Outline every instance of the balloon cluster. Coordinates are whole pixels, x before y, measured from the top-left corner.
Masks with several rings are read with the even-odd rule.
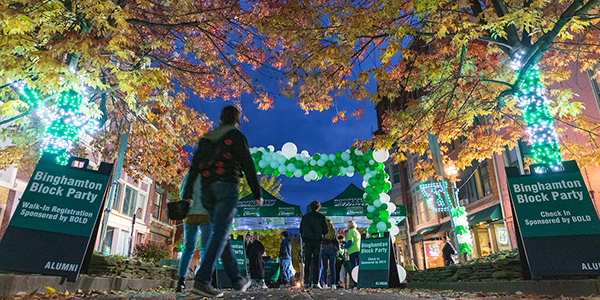
[[[468,223],[466,211],[464,206],[459,206],[455,208],[452,208],[451,212],[453,220],[458,241],[459,249],[461,253],[467,253],[471,254],[473,252],[472,247],[473,247],[472,243],[471,234]]]
[[[352,177],[356,173],[364,176],[363,186],[365,191],[362,202],[367,206],[367,218],[372,222],[367,232],[372,233],[389,231],[394,235],[398,234],[399,230],[397,226],[391,222],[390,215],[396,208],[395,204],[390,203],[390,198],[387,193],[391,187],[389,176],[384,170],[384,162],[390,157],[386,150],[369,151],[365,153],[353,147],[344,151],[339,151],[334,154],[322,154],[316,153],[311,156],[306,149],[299,153],[295,144],[288,142],[277,152],[273,146],[251,148],[251,152],[257,171],[262,174],[277,176],[284,175],[288,177],[302,177],[307,182],[320,180],[324,177],[329,178],[333,176],[345,176]]]

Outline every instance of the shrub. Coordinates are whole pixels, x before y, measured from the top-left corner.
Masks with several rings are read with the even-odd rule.
[[[135,246],[134,255],[140,258],[142,261],[156,264],[162,259],[170,258],[171,254],[171,246],[169,246],[165,243],[157,242],[152,242],[152,241],[145,244],[140,244]]]

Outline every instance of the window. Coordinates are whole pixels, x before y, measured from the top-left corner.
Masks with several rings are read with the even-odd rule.
[[[132,188],[128,186],[126,186],[125,191],[125,193],[123,201],[123,207],[121,212],[126,215],[132,217],[135,212],[135,211],[137,204],[137,191]]]
[[[112,209],[120,212],[121,210],[121,204],[122,192],[123,184],[119,182],[117,182],[115,186],[115,190],[113,202]]]
[[[105,239],[104,238],[103,254],[107,256],[111,255],[112,239],[113,241],[114,228],[109,227],[106,232]]]
[[[399,165],[395,164],[393,164],[391,169],[392,171],[392,183],[395,184],[399,183],[400,181],[400,170]]]
[[[475,161],[472,166],[467,168],[458,176],[461,180],[459,184],[459,202],[462,206],[473,202],[491,193],[491,186],[489,172],[487,168],[487,161],[484,161],[479,164]],[[473,165],[478,165],[478,167],[474,169]]]
[[[519,167],[519,153],[518,155],[519,148],[516,146],[509,150],[508,149],[508,148],[505,149],[504,154],[505,163],[507,167]]]
[[[127,231],[121,230],[120,235],[119,241],[119,245],[118,254],[127,256],[129,252],[129,237],[130,239],[129,232]]]
[[[146,204],[146,199],[148,197],[144,194],[140,193],[138,197],[136,213],[139,213],[139,215],[137,215],[137,219],[144,220],[144,215]]]
[[[428,221],[427,216],[425,205],[426,205],[424,201],[420,201],[418,205],[419,209],[419,215],[422,222],[426,222]]]
[[[153,210],[152,217],[158,220],[160,220],[161,214],[161,208],[162,204],[163,194],[159,192],[156,192],[153,206]]]

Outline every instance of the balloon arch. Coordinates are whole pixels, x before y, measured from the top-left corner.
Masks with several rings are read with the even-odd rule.
[[[363,185],[365,191],[362,202],[367,204],[367,218],[372,222],[367,232],[372,233],[389,231],[393,235],[397,235],[399,231],[398,227],[389,220],[391,213],[395,211],[396,205],[390,202],[390,198],[387,193],[391,187],[389,176],[384,170],[384,163],[389,157],[388,151],[382,150],[364,152],[353,147],[344,151],[339,151],[334,154],[322,154],[316,153],[311,156],[305,149],[299,153],[296,144],[289,142],[284,144],[281,150],[277,151],[271,146],[258,148],[254,147],[250,149],[258,172],[262,174],[277,176],[284,175],[288,177],[303,177],[306,182],[321,180],[324,177],[329,178],[333,176],[346,176],[351,177],[357,173],[364,176]]]

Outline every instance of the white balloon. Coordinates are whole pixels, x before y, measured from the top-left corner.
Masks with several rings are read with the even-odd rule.
[[[363,193],[363,199],[367,197],[368,194],[367,193]]]
[[[382,202],[378,199],[373,201],[373,205],[378,208],[381,206]]]
[[[389,231],[391,235],[395,235],[394,236],[398,234],[399,234],[399,229],[396,225],[392,225],[392,226]]]
[[[378,231],[382,232],[386,230],[387,229],[387,225],[383,222],[379,222],[376,226],[378,230]]]
[[[318,176],[317,172],[313,170],[312,170],[306,175],[309,175],[311,180],[313,180],[317,178]]]
[[[328,158],[330,159],[328,160],[334,161],[336,157],[335,154],[329,154]]]
[[[352,280],[353,278],[354,282],[358,282],[359,268],[359,266],[357,266],[353,268],[351,272]]]
[[[298,170],[294,171],[294,176],[297,177],[301,177],[303,172],[301,171],[303,170],[297,169]]]
[[[396,239],[394,235],[392,235],[390,236],[392,243],[395,243],[396,241]]]
[[[387,150],[383,149],[380,149],[373,152],[373,157],[375,161],[384,163],[389,157],[389,154]]]
[[[271,161],[269,164],[272,168],[276,169],[278,168],[280,164],[279,161],[275,160]]]
[[[297,154],[297,147],[294,143],[290,142],[286,142],[282,147],[282,150],[281,150],[284,156],[289,159]]]
[[[363,153],[361,150],[357,149],[355,151],[356,156],[357,155],[362,155]]]
[[[306,182],[310,182],[311,180],[310,176],[308,175],[310,174],[307,174],[303,176],[303,177]]]
[[[368,182],[367,181],[363,181],[362,184],[363,188],[367,188],[365,187],[368,186]]]
[[[321,167],[325,165],[326,160],[321,159],[317,161],[317,165]]]
[[[349,173],[355,173],[355,168],[353,166],[349,166],[347,169]]]
[[[285,163],[286,159],[286,157],[282,155],[280,155],[277,159],[280,164],[281,164]]]
[[[309,163],[311,165],[309,166],[313,166],[317,165],[317,161],[313,159],[311,159]]]
[[[354,172],[349,172],[345,175],[348,177],[353,177],[354,176]]]
[[[375,211],[375,207],[372,205],[368,205],[367,207],[367,211],[370,212],[371,212]]]
[[[275,150],[274,146],[273,145],[269,145],[267,148],[271,151],[269,152],[274,152]]]
[[[386,204],[388,205],[388,210],[390,213],[390,214],[396,210],[396,206],[395,204],[390,202],[391,203]]]
[[[302,150],[300,154],[305,157],[310,157],[309,152],[306,150]]]
[[[372,159],[370,160],[369,160],[368,164],[370,165],[374,165],[375,163],[376,162]]]
[[[381,195],[380,193],[380,198],[382,203],[386,203],[390,202],[390,196],[386,193],[382,193]]]
[[[341,166],[340,169],[341,170],[339,171],[341,175],[342,173],[342,175],[347,173],[347,169],[345,167]]]
[[[366,174],[363,176],[363,180],[368,182],[369,180],[372,176],[370,174]]]
[[[406,271],[401,265],[397,265],[398,275],[399,281],[401,284],[405,280],[407,275]]]
[[[264,152],[265,148],[264,147],[260,147],[259,146],[258,151],[263,152]]]

